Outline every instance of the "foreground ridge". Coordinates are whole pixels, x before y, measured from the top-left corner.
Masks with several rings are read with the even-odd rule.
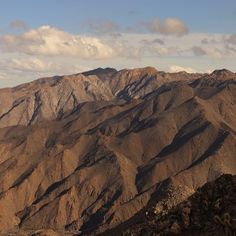
[[[103,235],[156,235],[201,235],[234,235],[236,231],[236,176],[228,175],[223,175],[216,180],[206,184],[200,188],[189,198],[167,212],[161,210],[155,205],[141,212],[135,216],[127,223]]]

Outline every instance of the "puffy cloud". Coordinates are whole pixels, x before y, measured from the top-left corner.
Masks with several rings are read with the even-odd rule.
[[[166,35],[173,35],[182,36],[188,33],[188,28],[185,24],[184,22],[177,18],[168,18],[162,22],[158,17],[153,18],[153,19],[146,23],[149,31],[152,33],[158,33]]]
[[[0,36],[0,50],[6,54],[13,53],[21,53],[39,57],[39,56],[72,57],[80,59],[89,59],[90,61],[99,59],[103,60],[108,59],[120,58],[141,59],[146,56],[204,56],[214,58],[220,58],[223,56],[228,56],[232,54],[233,50],[226,49],[225,45],[222,41],[223,36],[221,35],[197,34],[191,33],[183,37],[173,38],[163,34],[162,39],[156,38],[156,34],[138,34],[124,33],[121,35],[117,35],[117,33],[101,36],[88,36],[71,34],[50,26],[42,26],[36,29],[32,29],[26,32],[17,35],[13,34],[4,35]],[[200,41],[206,39],[208,40],[204,42],[213,41],[217,43],[204,45]]]
[[[89,58],[98,59],[109,58],[114,56],[115,52],[112,47],[103,42],[99,38],[73,35],[47,25],[34,29],[19,35],[6,35],[0,36],[0,49],[5,52],[19,52],[31,55],[39,55],[58,56],[65,55],[76,56],[82,58]]]
[[[136,22],[136,23],[125,28],[120,27],[118,24],[110,20],[104,19],[89,20],[83,23],[81,28],[87,32],[97,35],[107,35],[121,32],[132,33],[136,33],[147,32],[155,34],[172,35],[182,36],[188,33],[188,28],[186,24],[184,22],[177,18],[167,18],[163,21],[160,20],[159,17],[155,17],[150,20],[145,22]]]
[[[176,65],[173,65],[169,67],[169,71],[173,73],[175,72],[179,72],[184,71],[188,73],[196,73],[196,70],[190,67],[184,67]]]

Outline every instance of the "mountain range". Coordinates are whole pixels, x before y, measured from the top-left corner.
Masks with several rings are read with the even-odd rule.
[[[0,89],[0,223],[0,232],[22,234],[44,229],[54,230],[55,235],[95,235],[109,231],[126,222],[150,205],[155,205],[156,214],[167,212],[195,193],[198,188],[224,174],[236,174],[236,74],[225,69],[215,71],[210,74],[190,74],[185,72],[171,73],[163,72],[152,67],[118,70],[111,68],[100,68],[90,71],[73,75],[43,78],[11,88]]]

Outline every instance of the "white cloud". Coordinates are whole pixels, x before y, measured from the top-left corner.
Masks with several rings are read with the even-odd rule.
[[[66,63],[66,62],[62,64],[58,62],[54,62],[46,60],[45,61],[35,57],[28,57],[24,58],[16,58],[5,60],[0,61],[0,69],[3,70],[10,71],[14,71],[17,73],[36,73],[43,76],[43,75],[52,73],[53,74],[65,74],[76,73],[84,71],[90,69],[89,67],[80,66]]]
[[[45,63],[37,58],[29,58],[25,59],[12,59],[4,62],[5,66],[7,65],[11,69],[23,72],[46,72],[51,70],[52,63]]]
[[[227,52],[231,53],[236,54],[236,48],[230,45],[225,45],[225,48]]]
[[[4,80],[7,79],[7,74],[6,74],[2,72],[0,72],[0,80]]]
[[[168,71],[172,73],[186,71],[184,72],[191,73],[212,73],[213,71],[213,69],[207,68],[206,68],[202,70],[197,69],[187,66],[181,66],[175,65],[171,65],[168,70]]]
[[[112,34],[100,36],[88,36],[71,34],[50,26],[42,26],[36,29],[32,29],[24,33],[16,35],[12,34],[4,35],[0,36],[0,50],[4,53],[21,53],[33,56],[47,56],[62,57],[66,56],[89,60],[101,60],[119,58],[141,59],[147,56],[205,56],[215,58],[221,58],[225,54],[234,53],[233,50],[226,50],[223,42],[219,43],[223,36],[221,35],[198,34],[190,33],[181,37],[174,38],[164,34],[161,39],[156,38],[156,34],[139,34],[123,33],[122,36],[118,37]],[[180,22],[176,19],[167,19],[161,24],[159,20],[155,18],[151,23],[152,31],[159,31],[165,34],[172,34],[182,35],[186,30]],[[206,39],[210,42],[216,42],[211,44],[202,45],[202,41]],[[156,21],[160,23],[155,23]]]
[[[157,17],[154,18],[148,22],[147,23],[148,30],[153,33],[158,33],[166,35],[172,35],[182,36],[188,33],[188,28],[184,22],[177,18],[168,18],[163,21],[163,22]]]
[[[190,67],[184,67],[176,65],[173,65],[169,67],[169,71],[173,73],[175,72],[179,72],[184,71],[188,73],[194,73],[198,72],[194,69]]]
[[[233,70],[235,66],[236,53],[236,49],[232,41],[228,42],[228,39],[232,39],[230,35],[218,34],[196,33],[191,32],[181,37],[173,37],[166,32],[160,36],[155,33],[132,33],[128,32],[117,35],[117,33],[91,36],[69,33],[50,26],[42,26],[23,33],[14,34],[0,35],[0,71],[5,73],[7,78],[13,78],[12,81],[16,78],[20,78],[25,82],[40,77],[49,76],[57,74],[71,74],[98,67],[114,67],[119,69],[133,67],[153,66],[161,70],[197,72],[201,71],[206,72],[210,68],[219,68],[226,67]],[[181,35],[176,31],[172,31],[172,34]]]
[[[94,37],[90,37],[74,35],[68,33],[53,27],[46,25],[29,31],[19,35],[8,35],[0,36],[0,49],[4,52],[19,52],[31,55],[40,55],[57,56],[66,55],[75,56],[86,59],[88,58],[99,59],[108,58],[112,57],[115,53],[113,49],[108,45],[103,42],[99,39]]]
[[[207,55],[211,58],[219,59],[223,58],[223,57],[225,53],[224,51],[223,53],[223,47],[222,49],[214,47],[206,49]]]
[[[145,56],[145,55],[148,56],[155,56],[153,57],[161,56],[165,56],[167,57],[174,56],[178,55],[178,48],[176,47],[171,47],[157,46],[147,45],[141,49],[142,55]]]

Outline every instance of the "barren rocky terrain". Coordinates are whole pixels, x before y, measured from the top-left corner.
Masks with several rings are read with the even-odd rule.
[[[137,69],[117,71],[111,68],[101,68],[80,74],[58,77],[44,78],[12,88],[0,89],[0,231],[6,235],[10,232],[34,232],[44,229],[63,235],[71,234],[94,235],[110,230],[129,220],[154,202],[159,214],[169,211],[195,193],[198,188],[224,174],[236,174],[236,74],[227,70],[217,70],[210,74],[167,73],[149,67]],[[44,235],[39,231],[36,235]]]

